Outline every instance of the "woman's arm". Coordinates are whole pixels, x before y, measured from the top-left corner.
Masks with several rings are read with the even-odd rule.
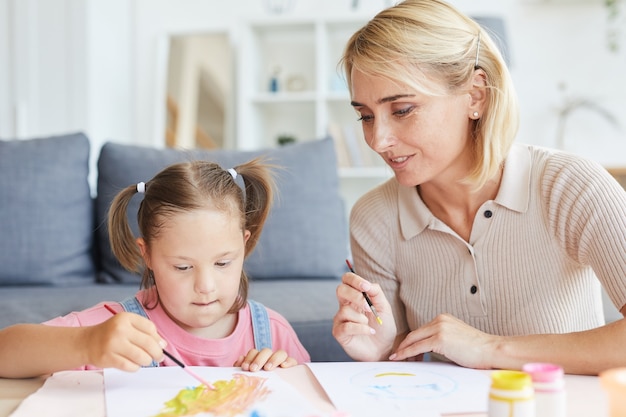
[[[604,326],[589,330],[571,333],[515,336],[510,337],[490,335],[476,329],[449,315],[440,315],[431,322],[412,332],[404,339],[389,359],[402,360],[428,352],[435,352],[462,366],[480,369],[515,369],[520,370],[525,363],[534,362],[546,362],[560,364],[567,373],[575,374],[596,375],[602,371],[610,368],[626,366],[626,319],[622,319]],[[626,312],[626,306],[621,313]]]
[[[517,369],[526,362],[548,362],[560,364],[567,373],[576,374],[595,375],[607,369],[626,366],[626,319],[623,318],[612,323],[591,330],[562,334],[536,335],[502,338],[493,351],[494,357],[494,365],[500,368],[505,368],[513,366]],[[623,316],[626,311],[626,307],[621,310]]]

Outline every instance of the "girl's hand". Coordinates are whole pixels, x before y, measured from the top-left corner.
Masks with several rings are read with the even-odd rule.
[[[159,336],[155,325],[149,320],[134,313],[120,312],[103,323],[93,326],[85,327],[84,342],[87,352],[87,363],[100,368],[115,368],[126,371],[136,371],[142,366],[149,366],[153,359],[159,362],[163,360],[163,349],[167,343]]]
[[[279,350],[275,352],[268,348],[265,348],[260,351],[252,349],[248,352],[246,356],[240,356],[233,366],[240,367],[245,371],[251,371],[264,370],[269,371],[275,369],[276,367],[287,368],[297,365],[297,360],[291,357],[283,350]]]
[[[373,361],[386,360],[392,348],[397,330],[390,306],[379,285],[370,283],[352,272],[343,274],[342,283],[338,287],[336,293],[340,308],[334,318],[332,332],[334,337],[344,349],[353,359],[361,361]],[[363,290],[367,293],[375,307],[381,319],[383,324],[379,324],[363,295]]]
[[[407,336],[398,346],[395,351],[388,359],[398,361],[416,357],[427,352],[433,352],[441,355],[461,366],[478,369],[488,369],[492,368],[495,346],[500,338],[480,331],[472,327],[453,316],[448,314],[441,314],[429,323],[411,332]]]

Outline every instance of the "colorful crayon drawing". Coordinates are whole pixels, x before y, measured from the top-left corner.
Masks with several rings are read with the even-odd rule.
[[[184,416],[203,417],[272,417],[276,416],[303,417],[318,416],[320,410],[306,398],[293,386],[280,376],[278,372],[245,372],[237,367],[193,367],[193,371],[212,384],[217,389],[211,390],[177,367],[164,367],[142,368],[136,372],[127,372],[108,368],[103,371],[106,413],[106,417],[180,417]]]
[[[243,374],[234,374],[232,380],[221,380],[214,383],[215,390],[209,390],[203,385],[192,388],[183,389],[172,399],[167,401],[163,409],[154,417],[169,417],[192,416],[202,413],[208,413],[215,416],[234,417],[241,414],[257,402],[263,400],[271,391],[263,385],[267,379]]]

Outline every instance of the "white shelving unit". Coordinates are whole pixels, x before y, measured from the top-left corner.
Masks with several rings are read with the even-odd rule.
[[[365,146],[356,114],[350,105],[350,98],[339,63],[344,47],[351,35],[367,21],[369,17],[354,17],[345,18],[314,17],[306,18],[280,17],[268,19],[249,20],[244,26],[239,39],[237,121],[237,148],[247,150],[278,146],[277,138],[282,135],[290,136],[299,141],[313,140],[327,136],[345,136],[341,141],[351,143],[342,145],[345,151],[343,159],[338,151],[341,186],[349,210],[356,198],[366,190],[389,178],[392,174],[376,154]],[[277,89],[273,91],[271,78],[277,74]]]
[[[343,79],[337,66],[343,47],[350,35],[365,22],[359,19],[341,20],[332,20],[317,18],[292,18],[286,17],[248,21],[245,25],[240,41],[238,66],[239,70],[238,95],[238,148],[247,149],[275,146],[278,135],[290,135],[299,140],[308,140],[326,135],[329,121],[333,118],[356,117],[349,105],[349,96]],[[278,87],[276,91],[271,91],[271,79],[277,73]]]

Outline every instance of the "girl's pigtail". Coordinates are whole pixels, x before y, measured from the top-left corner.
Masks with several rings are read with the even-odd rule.
[[[143,186],[128,186],[117,194],[111,203],[108,214],[108,228],[109,240],[111,247],[113,253],[123,267],[128,270],[139,273],[143,264],[141,255],[133,233],[129,224],[127,214],[128,206],[133,196],[143,187],[145,191],[145,184],[139,183]]]
[[[263,158],[259,157],[234,168],[242,177],[244,183],[245,197],[245,215],[246,221],[245,228],[252,233],[246,244],[246,257],[253,251],[260,237],[265,222],[270,212],[276,190],[274,171],[278,166],[267,163]]]

